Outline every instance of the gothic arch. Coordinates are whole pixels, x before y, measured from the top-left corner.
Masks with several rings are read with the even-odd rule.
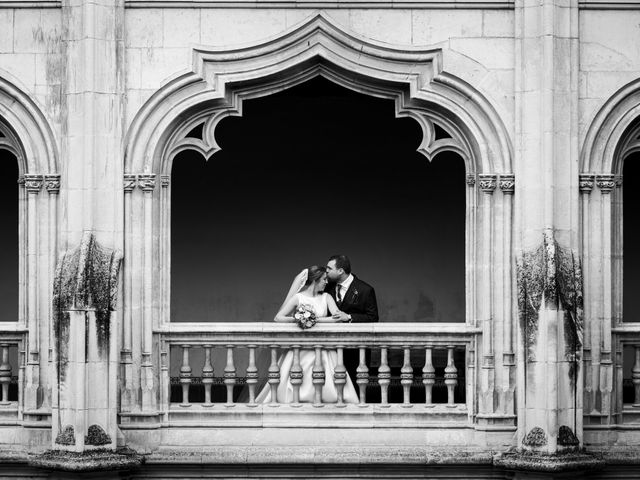
[[[24,365],[20,367],[27,369],[25,387],[19,398],[19,403],[24,410],[36,410],[44,403],[51,402],[51,389],[44,389],[44,394],[38,394],[38,390],[42,388],[37,371],[49,361],[48,352],[51,345],[51,288],[55,266],[57,247],[57,207],[60,179],[58,172],[58,154],[52,129],[44,114],[29,96],[4,72],[0,72],[0,148],[10,151],[17,158],[19,175],[18,208],[18,225],[14,227],[18,234],[18,314],[15,320],[17,331],[21,332],[20,349],[25,351]]]
[[[320,14],[265,42],[231,49],[202,47],[194,50],[193,71],[175,77],[151,97],[134,119],[125,140],[125,171],[162,175],[170,171],[170,159],[183,148],[195,148],[208,157],[218,149],[212,134],[218,122],[226,115],[242,115],[242,100],[271,94],[320,75],[348,88],[370,95],[393,99],[396,105],[396,116],[409,116],[417,120],[423,131],[423,141],[418,150],[429,159],[444,149],[454,150],[464,158],[469,174],[499,172],[510,174],[512,151],[506,130],[494,108],[479,92],[463,81],[443,71],[441,50],[412,47],[397,49],[343,30],[324,14]],[[206,121],[203,142],[184,141],[184,135],[198,123]],[[435,121],[450,132],[452,139],[435,141],[431,124]]]
[[[47,120],[39,108],[29,96],[13,82],[6,79],[10,76],[4,72],[0,70],[0,120],[12,140],[12,145],[11,149],[18,159],[21,174],[56,174],[58,170],[58,155],[53,133]]]
[[[584,402],[585,412],[597,412],[617,419],[622,417],[622,392],[615,387],[622,384],[622,377],[614,384],[611,380],[612,371],[621,371],[623,346],[630,337],[616,333],[623,325],[623,231],[622,178],[624,159],[640,149],[640,80],[634,80],[620,89],[606,101],[596,115],[587,132],[580,156],[580,186],[582,211],[582,247],[585,299],[585,391],[593,391],[593,395],[585,394]],[[639,324],[626,324],[624,332],[634,335],[640,334]]]

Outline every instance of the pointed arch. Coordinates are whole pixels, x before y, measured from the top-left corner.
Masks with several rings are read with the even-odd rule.
[[[221,119],[229,115],[242,115],[242,101],[266,95],[294,86],[316,76],[322,76],[343,86],[366,94],[395,100],[396,116],[409,116],[416,119],[423,130],[424,139],[418,151],[430,159],[438,152],[449,148],[463,156],[469,174],[498,172],[511,173],[512,149],[506,129],[492,105],[482,94],[463,81],[443,70],[441,50],[417,47],[397,48],[345,31],[323,12],[267,41],[234,48],[201,47],[194,49],[192,70],[175,77],[151,97],[134,118],[126,136],[125,171],[152,174],[168,174],[171,158],[186,146],[198,149],[207,157],[219,150],[212,133]],[[452,138],[436,143],[432,122],[448,130]],[[203,141],[184,138],[199,123],[205,123]]]

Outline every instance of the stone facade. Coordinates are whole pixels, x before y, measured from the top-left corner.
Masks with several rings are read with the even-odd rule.
[[[622,163],[639,147],[640,89],[640,2],[583,0],[333,1],[236,2],[171,0],[6,1],[0,3],[0,147],[15,153],[20,169],[20,304],[18,321],[0,324],[0,345],[19,352],[12,374],[18,376],[19,399],[0,405],[0,447],[6,450],[86,449],[92,446],[129,446],[161,462],[180,454],[198,456],[198,461],[234,462],[429,462],[444,444],[454,449],[454,458],[480,462],[512,447],[551,455],[584,447],[591,451],[638,446],[639,393],[633,405],[623,402],[624,348],[640,345],[640,324],[622,321],[621,293]],[[220,149],[213,134],[222,117],[242,114],[242,101],[282,90],[320,75],[351,90],[395,100],[397,116],[413,117],[424,133],[418,150],[428,161],[441,151],[453,151],[464,159],[467,176],[466,255],[466,321],[463,325],[323,326],[315,336],[301,340],[292,328],[169,323],[170,199],[172,158],[189,148],[209,157]],[[432,387],[431,348],[446,351],[445,385],[450,386],[448,403],[430,408],[394,405],[272,409],[253,405],[200,406],[189,403],[190,347],[207,351],[202,377],[205,388],[214,377],[209,348],[225,348],[224,383],[232,388],[237,379],[233,348],[248,346],[255,366],[255,348],[270,345],[394,348],[428,350],[421,383]],[[170,353],[181,348],[182,407],[170,398]],[[455,351],[463,351],[465,402],[456,403],[453,389],[462,376],[454,361]],[[342,426],[319,436],[312,431],[319,426]],[[640,355],[634,367],[634,385],[640,385]],[[445,128],[451,138],[436,139],[435,127]],[[202,139],[187,135],[202,125]],[[0,384],[11,376],[0,365]],[[101,384],[97,392],[85,388],[93,382]]]

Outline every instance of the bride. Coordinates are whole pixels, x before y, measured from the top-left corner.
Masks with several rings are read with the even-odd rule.
[[[316,322],[331,323],[338,322],[331,316],[340,312],[333,298],[328,294],[323,292],[327,282],[326,268],[321,266],[311,266],[296,277],[283,305],[276,315],[274,321],[279,322],[295,322],[293,314],[299,305],[303,304],[312,308],[316,315]],[[300,402],[313,402],[315,389],[312,380],[312,372],[315,361],[315,350],[301,349],[299,353],[303,377],[299,393]],[[325,382],[322,388],[322,403],[337,403],[337,391],[334,381],[334,371],[337,364],[337,351],[322,349],[322,361],[325,372]],[[280,382],[277,389],[277,402],[282,403],[291,403],[293,399],[293,387],[290,380],[290,371],[293,364],[293,350],[291,349],[279,359],[280,373]],[[358,403],[359,399],[349,375],[347,374],[343,392],[344,403]],[[266,384],[256,399],[257,403],[271,403],[270,385]]]

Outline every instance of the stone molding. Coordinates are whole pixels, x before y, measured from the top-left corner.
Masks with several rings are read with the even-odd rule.
[[[474,174],[467,174],[466,177],[466,184],[471,187],[474,187],[476,183],[476,175]]]
[[[515,174],[500,174],[499,179],[499,186],[501,190],[504,194],[514,194],[515,190]]]
[[[123,188],[126,194],[127,193],[131,193],[136,186],[137,184],[137,176],[134,174],[124,174],[123,184]]]
[[[323,0],[316,0],[312,2],[306,2],[298,0],[287,0],[283,1],[271,0],[259,3],[261,8],[304,8],[308,9],[363,8],[400,8],[423,9],[477,9],[510,10],[514,8],[514,0],[470,0],[464,1],[423,0],[419,2],[413,2],[409,0],[394,2],[387,0],[367,0],[366,2],[354,0],[341,0],[337,1]],[[125,8],[229,8],[230,3],[222,0],[125,0]],[[235,0],[232,4],[236,7],[252,8],[256,5],[254,0]]]
[[[42,187],[44,180],[44,175],[28,174],[24,174],[24,185],[28,193],[35,194],[39,193]]]
[[[479,174],[478,176],[480,189],[487,194],[491,194],[495,191],[497,184],[497,174]]]
[[[595,183],[595,174],[579,174],[579,188],[581,193],[591,193],[594,187]]]
[[[161,186],[164,188],[168,187],[170,184],[170,179],[171,179],[170,175],[163,174],[162,176],[161,174]]]
[[[60,174],[48,174],[44,176],[44,181],[46,189],[50,194],[58,194],[60,189]]]
[[[414,118],[423,129],[423,138],[418,151],[430,159],[443,150],[455,151],[464,158],[468,171],[510,171],[513,148],[507,131],[495,109],[483,95],[465,82],[446,72],[440,48],[427,49],[414,47],[395,48],[345,30],[323,12],[294,26],[270,41],[239,48],[195,48],[192,72],[177,75],[147,101],[133,120],[126,136],[125,170],[161,174],[170,174],[172,158],[184,149],[193,149],[208,158],[219,150],[214,133],[217,123],[228,115],[242,116],[242,101],[257,94],[268,95],[319,76],[362,93],[392,99],[396,102],[396,116]],[[435,140],[432,121],[445,128],[452,137]],[[203,123],[203,139],[185,138],[190,130]],[[494,149],[484,149],[482,145],[495,145]],[[259,80],[269,77],[267,85]],[[440,105],[440,109],[434,110],[430,105]],[[233,87],[226,85],[233,78]]]
[[[609,174],[605,175],[596,175],[596,183],[602,194],[609,194],[615,189],[616,185],[616,180],[614,174]]]

